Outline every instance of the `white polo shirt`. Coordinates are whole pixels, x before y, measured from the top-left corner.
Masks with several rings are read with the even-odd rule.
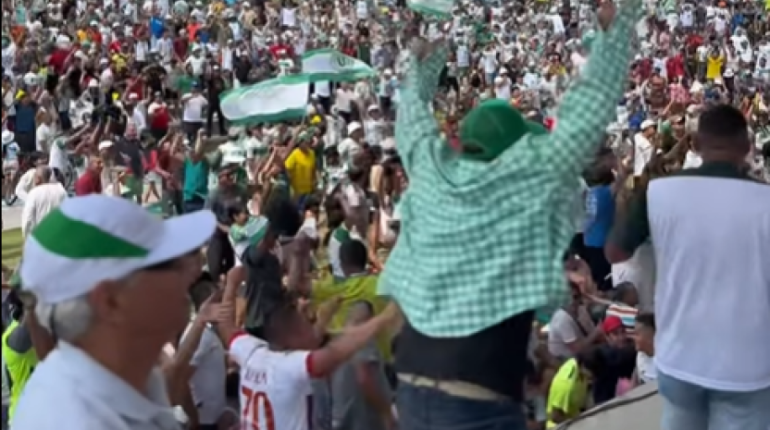
[[[148,382],[147,396],[139,392],[98,363],[83,351],[67,343],[60,341],[56,349],[47,356],[36,368],[27,384],[16,409],[11,428],[22,430],[59,430],[66,429],[89,430],[151,430],[179,428],[168,400],[163,376],[159,369],[154,369]]]
[[[658,328],[655,339],[655,362],[660,373],[709,389],[742,392],[754,391],[770,387],[770,344],[767,332],[770,321],[770,185],[751,180],[737,168],[724,163],[705,163],[700,167],[651,181],[646,194],[646,204],[637,205],[630,213],[625,249],[636,246],[648,236],[651,240],[656,265],[655,311]]]

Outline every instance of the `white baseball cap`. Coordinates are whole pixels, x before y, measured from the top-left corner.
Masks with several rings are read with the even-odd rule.
[[[200,248],[208,241],[216,227],[216,219],[211,211],[203,210],[164,220],[136,204],[126,199],[101,195],[67,198],[61,206],[46,215],[31,233],[25,242],[20,273],[24,288],[35,294],[41,303],[54,304],[86,294],[102,281],[118,280],[142,269],[176,259]]]
[[[98,150],[103,150],[111,147],[115,144],[110,140],[105,140],[101,142],[100,142],[98,146]]]
[[[361,123],[357,122],[351,122],[351,123],[347,125],[347,131],[348,135],[350,135],[356,131],[362,129],[362,127]]]
[[[2,133],[2,144],[5,145],[10,143],[14,141],[15,136],[13,132],[8,130],[4,130]]]
[[[649,120],[644,120],[641,124],[640,129],[643,130],[644,130],[650,127],[656,127],[657,123],[655,121]]]

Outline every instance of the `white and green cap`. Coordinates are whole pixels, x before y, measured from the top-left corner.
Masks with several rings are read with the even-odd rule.
[[[100,195],[67,198],[61,206],[48,214],[35,228],[25,242],[20,273],[24,288],[34,293],[41,303],[55,304],[87,293],[102,281],[120,279],[138,270],[182,256],[203,246],[210,238],[216,227],[216,221],[212,212],[205,210],[163,220],[128,200]]]

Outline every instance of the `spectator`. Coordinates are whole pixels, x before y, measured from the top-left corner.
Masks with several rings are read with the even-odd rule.
[[[722,429],[762,430],[770,419],[770,350],[763,327],[770,325],[770,304],[767,300],[770,265],[765,264],[770,251],[770,188],[747,175],[746,157],[751,149],[746,120],[740,111],[729,105],[717,105],[706,110],[700,117],[695,145],[703,160],[699,168],[685,170],[670,176],[652,180],[646,192],[636,196],[625,220],[620,222],[606,249],[609,261],[616,262],[629,259],[636,249],[650,237],[655,256],[657,271],[655,312],[658,325],[655,360],[664,404],[663,430],[718,427]],[[736,294],[724,289],[730,285],[741,285],[741,294]],[[752,318],[735,318],[737,311]],[[716,394],[730,392],[728,398]]]

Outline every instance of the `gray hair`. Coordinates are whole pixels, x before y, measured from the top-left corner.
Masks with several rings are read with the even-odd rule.
[[[57,338],[69,342],[73,342],[86,333],[92,324],[94,316],[93,310],[89,304],[87,293],[86,294],[54,304],[45,304],[38,302],[35,308],[35,313],[40,324],[53,335]]]

